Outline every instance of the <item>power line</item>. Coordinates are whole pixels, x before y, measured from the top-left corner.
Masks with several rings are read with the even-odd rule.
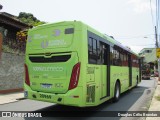
[[[158,23],[159,21],[158,27],[160,23],[159,18],[159,16],[160,12],[159,14],[160,10],[160,4],[159,0],[158,1]]]
[[[159,0],[156,0],[156,19],[155,32],[156,46],[159,47],[158,41],[159,29],[159,24],[158,26],[159,22]]]
[[[150,4],[151,14],[153,27],[153,29],[155,25],[154,24],[154,20],[152,7],[151,0],[150,0]]]
[[[158,18],[157,15],[158,17],[157,13],[158,9],[157,4],[158,4],[157,0],[156,1],[156,27],[157,25],[158,20],[157,22]]]
[[[158,17],[157,24],[158,22],[157,27],[158,35],[159,41],[160,43],[160,32],[159,27],[160,23],[159,19],[160,9],[160,0],[158,0]]]
[[[156,0],[156,21],[157,31],[158,33],[159,25],[159,0]]]
[[[140,38],[144,38],[150,36],[154,35],[153,36],[156,34],[148,34],[146,35],[134,36],[114,36],[115,38],[120,39],[131,39]]]
[[[156,45],[154,44],[148,44],[144,45],[130,45],[133,46],[147,46]]]

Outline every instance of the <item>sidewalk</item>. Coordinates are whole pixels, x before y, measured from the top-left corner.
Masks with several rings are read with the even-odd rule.
[[[150,107],[148,111],[160,111],[160,81],[158,81],[157,87],[154,94],[151,102]],[[146,120],[160,120],[160,117],[147,117]],[[159,100],[157,100],[157,97],[159,97]]]
[[[16,93],[4,94],[0,94],[0,105],[4,104],[18,101],[18,99],[20,99],[24,98],[24,96],[23,92],[18,92]]]

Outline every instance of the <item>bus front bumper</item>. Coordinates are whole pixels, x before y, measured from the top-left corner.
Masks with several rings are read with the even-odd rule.
[[[33,91],[28,85],[24,84],[24,96],[25,98],[34,100],[48,102],[61,104],[75,106],[83,107],[84,104],[82,100],[83,100],[82,97],[83,96],[79,93],[83,93],[79,91],[82,91],[82,87],[78,87],[72,90],[71,90],[64,94],[60,94],[48,93]]]

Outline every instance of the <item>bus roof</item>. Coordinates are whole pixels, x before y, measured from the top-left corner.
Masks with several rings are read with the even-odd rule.
[[[77,24],[88,27],[90,29],[95,33],[105,39],[106,39],[114,45],[115,45],[133,54],[137,56],[139,55],[134,52],[129,48],[123,45],[118,41],[116,40],[112,37],[105,34],[102,34],[102,33],[98,31],[86,24],[80,21],[73,20],[75,21],[65,21],[53,23],[48,23],[41,25],[35,27],[31,29],[31,31],[34,30],[40,29],[46,27],[53,26],[51,25],[65,24],[63,25],[70,24],[75,24],[79,25]]]
[[[105,38],[110,42],[115,45],[131,53],[137,56],[140,56],[137,54],[129,48],[126,46],[122,45],[122,43],[121,43],[113,38],[113,37],[106,35],[108,34],[103,34],[91,27],[86,24],[82,23],[91,29],[95,32],[97,32],[95,33],[101,36],[101,37]]]

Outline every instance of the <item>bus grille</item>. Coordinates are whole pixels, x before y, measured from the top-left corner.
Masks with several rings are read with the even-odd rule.
[[[38,63],[46,63],[59,62],[64,62],[68,61],[71,57],[71,55],[62,55],[60,56],[53,56],[49,58],[45,58],[44,56],[30,56],[29,58],[31,62]]]
[[[95,101],[95,86],[87,86],[87,95],[86,102],[90,103],[94,103]]]

